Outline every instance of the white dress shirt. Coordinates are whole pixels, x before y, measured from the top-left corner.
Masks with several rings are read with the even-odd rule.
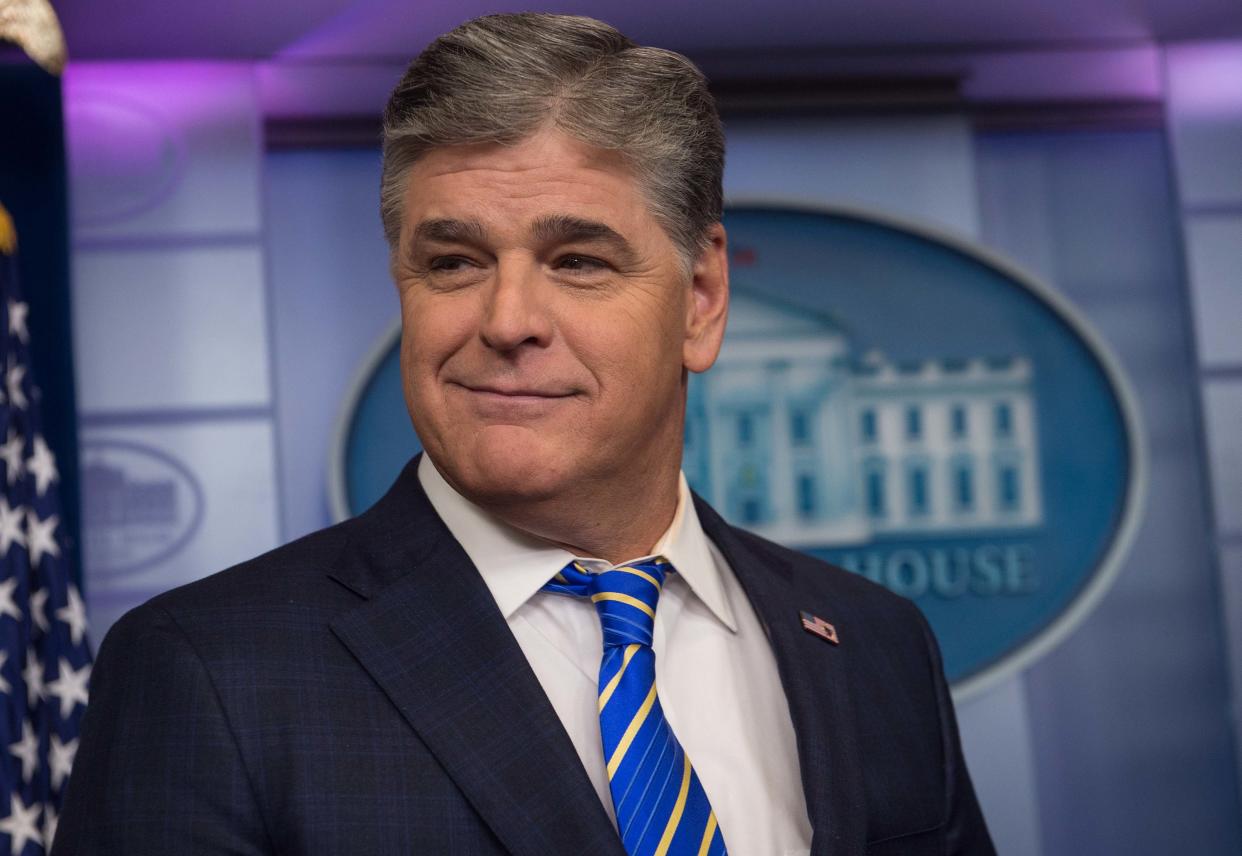
[[[716,815],[730,856],[801,856],[809,853],[811,832],[799,770],[793,726],[772,650],[746,595],[718,549],[703,532],[683,474],[675,517],[650,554],[665,556],[677,571],[666,580],[656,611],[653,641],[658,696],[669,724],[691,760]],[[595,608],[589,601],[540,591],[541,587],[572,559],[594,573],[614,567],[604,560],[574,556],[561,547],[510,527],[455,492],[424,454],[417,472],[430,502],[480,572],[568,734],[605,808],[613,815],[597,710],[598,672],[602,654],[602,632]]]

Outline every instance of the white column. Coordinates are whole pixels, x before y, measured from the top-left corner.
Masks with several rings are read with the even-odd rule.
[[[784,366],[773,366],[766,370],[771,411],[770,427],[771,465],[767,474],[768,491],[775,521],[786,526],[796,523],[797,514],[791,443],[791,433],[788,392],[788,368]]]

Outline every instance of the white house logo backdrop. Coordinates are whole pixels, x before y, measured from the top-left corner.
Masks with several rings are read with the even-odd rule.
[[[203,518],[203,491],[197,479],[184,463],[158,448],[120,439],[98,440],[82,442],[82,469],[85,552],[89,559],[91,576],[97,580],[131,576],[159,564],[179,552],[196,534]]]
[[[1077,313],[1050,290],[985,252],[911,226],[853,212],[754,205],[728,208],[733,294],[726,344],[714,369],[691,380],[683,467],[692,486],[732,522],[854,571],[916,601],[933,624],[958,695],[977,690],[1045,652],[1083,618],[1117,572],[1139,516],[1144,478],[1141,432],[1126,383],[1110,354]],[[330,485],[337,516],[358,513],[381,495],[418,444],[403,407],[394,329],[366,364],[343,414]]]

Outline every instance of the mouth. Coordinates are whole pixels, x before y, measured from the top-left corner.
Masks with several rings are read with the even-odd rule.
[[[448,386],[466,394],[466,399],[484,416],[505,416],[523,414],[532,415],[576,397],[578,393],[572,389],[500,384],[476,384],[460,382],[450,382]]]
[[[571,397],[576,394],[574,391],[561,389],[542,389],[530,387],[491,385],[475,385],[463,383],[453,383],[466,391],[474,394],[505,399],[530,399],[551,400]]]

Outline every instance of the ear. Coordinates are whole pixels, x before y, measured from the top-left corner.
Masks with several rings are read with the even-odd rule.
[[[693,265],[689,299],[687,304],[683,364],[691,372],[704,372],[715,362],[721,346],[726,324],[729,296],[727,237],[723,225],[717,222],[708,230],[708,241]]]

